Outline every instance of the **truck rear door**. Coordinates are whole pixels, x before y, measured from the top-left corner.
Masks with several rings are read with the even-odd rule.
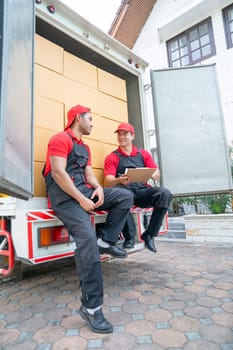
[[[8,194],[17,197],[26,199],[32,196],[33,190],[33,174],[32,165],[33,149],[32,145],[33,135],[32,129],[33,103],[33,58],[34,24],[34,1],[23,0],[17,1],[12,1],[4,0],[0,2],[0,193]]]
[[[232,189],[232,183],[227,144],[225,134],[223,116],[217,82],[216,69],[215,65],[207,65],[205,66],[195,66],[175,69],[155,70],[151,71],[152,92],[153,100],[158,151],[158,157],[161,173],[162,184],[171,190],[174,195],[190,195],[206,193],[214,193],[228,191]]]

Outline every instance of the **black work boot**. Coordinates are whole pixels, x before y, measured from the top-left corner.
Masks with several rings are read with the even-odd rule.
[[[115,245],[111,245],[108,247],[103,247],[99,246],[99,253],[102,254],[108,254],[115,258],[126,258],[128,254],[127,253],[124,249]]]
[[[86,321],[88,325],[91,330],[97,333],[112,333],[113,331],[113,327],[110,322],[105,319],[103,314],[102,309],[97,310],[93,315],[89,313],[84,305],[83,304],[80,308],[79,313],[82,318]]]
[[[148,249],[153,252],[157,252],[154,241],[154,237],[151,236],[148,232],[149,231],[145,231],[142,235],[141,237],[142,239],[145,243],[145,247]]]
[[[134,243],[135,243],[133,238],[126,238],[123,244],[123,248],[125,249],[129,249],[134,248]]]

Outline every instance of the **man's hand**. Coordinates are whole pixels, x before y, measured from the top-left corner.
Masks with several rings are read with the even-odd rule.
[[[79,199],[79,203],[82,208],[86,211],[92,211],[96,208],[96,204],[90,199],[84,196],[81,196],[83,197]]]
[[[160,178],[160,172],[158,168],[157,168],[153,174],[152,174],[151,178],[156,181],[158,181]]]
[[[129,185],[130,181],[128,175],[126,175],[122,174],[121,176],[117,177],[116,177],[112,175],[107,175],[105,178],[105,185],[109,187],[113,187],[118,185],[122,185],[126,186]]]
[[[97,208],[103,204],[104,200],[104,195],[103,188],[100,186],[98,186],[93,192],[93,193],[91,197],[91,199],[94,199],[96,196],[98,199],[95,203],[93,202],[95,205],[94,209]]]
[[[130,180],[129,182],[129,177],[126,175],[122,175],[118,178],[119,184],[127,186],[128,184],[129,186]]]

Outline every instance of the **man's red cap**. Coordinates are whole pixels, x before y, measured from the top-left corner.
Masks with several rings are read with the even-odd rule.
[[[122,123],[118,126],[117,130],[113,133],[116,133],[120,131],[124,131],[131,132],[133,135],[134,133],[134,128],[131,124],[127,123]]]
[[[65,130],[69,128],[73,122],[76,116],[77,115],[81,115],[79,114],[90,112],[90,108],[85,107],[80,105],[76,105],[69,110],[67,114],[67,119],[68,121],[65,127]]]

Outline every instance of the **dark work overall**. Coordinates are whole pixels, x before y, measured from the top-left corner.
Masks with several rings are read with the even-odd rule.
[[[103,304],[103,288],[102,271],[96,235],[94,228],[91,222],[89,213],[82,208],[79,203],[62,190],[53,179],[50,172],[45,178],[47,191],[53,209],[58,217],[64,224],[76,243],[75,258],[77,272],[79,276],[82,293],[81,302],[88,308],[95,308]],[[129,197],[128,191],[115,188],[116,189],[104,189],[105,198],[104,203],[98,210],[110,210],[102,230],[102,235],[103,239],[113,244],[117,242],[120,232],[121,232],[130,209],[133,204],[133,196]],[[94,190],[86,186],[85,181],[84,172],[88,159],[88,153],[84,145],[78,144],[73,138],[73,148],[68,157],[66,170],[69,175],[80,192],[82,192],[86,197],[90,198]]]
[[[142,208],[147,208],[154,207],[149,224],[146,230],[151,237],[157,236],[161,226],[164,217],[172,199],[172,195],[168,189],[161,187],[152,187],[142,183],[132,183],[127,186],[123,186],[132,192],[134,196],[134,204]],[[128,168],[145,167],[144,159],[140,151],[134,156],[125,156],[116,150],[114,152],[119,158],[119,162],[117,170],[117,177],[125,173],[125,169]],[[132,214],[128,214],[127,221],[123,229],[123,233],[126,239],[134,238],[136,232],[135,223]]]

